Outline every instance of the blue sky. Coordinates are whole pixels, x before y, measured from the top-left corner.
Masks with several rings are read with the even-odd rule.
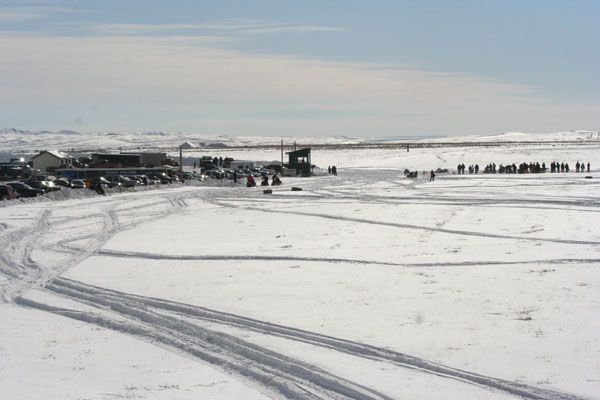
[[[369,136],[439,134],[454,135],[492,133],[515,130],[540,132],[575,129],[600,130],[600,50],[600,1],[450,1],[309,1],[0,1],[0,120],[3,126],[30,129],[74,129],[83,131],[158,130],[240,135],[354,135]]]

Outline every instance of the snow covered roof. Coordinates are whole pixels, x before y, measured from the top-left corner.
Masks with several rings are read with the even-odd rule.
[[[58,150],[47,150],[41,152],[35,156],[31,157],[34,158],[35,158],[45,153],[51,154],[53,156],[60,159],[66,159],[64,158],[70,159],[68,158],[73,158],[72,156],[62,151]]]
[[[198,147],[196,145],[188,141],[187,141],[183,143],[178,147],[185,149],[189,149]]]

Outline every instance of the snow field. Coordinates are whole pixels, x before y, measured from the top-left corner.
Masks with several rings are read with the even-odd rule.
[[[466,155],[464,148],[405,153],[367,152],[365,156],[331,151],[313,155],[325,163],[345,165],[338,176],[287,180],[268,197],[258,188],[193,186],[92,198],[26,204],[0,209],[0,294],[0,316],[6,323],[0,332],[0,362],[6,378],[0,380],[0,389],[14,398],[39,398],[44,390],[63,398],[204,398],[456,398],[508,398],[553,399],[597,398],[600,345],[598,338],[600,231],[595,221],[599,206],[597,172],[591,180],[575,174],[516,176],[439,176],[432,184],[425,179],[407,180],[400,171],[407,160],[428,171],[435,159],[447,167]],[[519,149],[469,150],[468,158],[496,161],[505,155],[525,161],[543,159],[541,148],[524,146]],[[587,145],[567,150],[597,166],[594,150]],[[562,151],[543,154],[561,160]],[[289,192],[291,185],[304,187],[302,192]]]

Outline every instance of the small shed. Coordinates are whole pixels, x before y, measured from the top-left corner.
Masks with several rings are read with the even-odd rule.
[[[32,157],[33,168],[39,170],[43,173],[52,172],[56,169],[71,166],[74,158],[68,154],[64,152],[57,150],[51,150],[47,151],[43,151],[36,155]]]
[[[287,152],[289,159],[288,168],[296,170],[297,174],[301,174],[303,176],[311,176],[311,148],[303,148],[291,152]]]

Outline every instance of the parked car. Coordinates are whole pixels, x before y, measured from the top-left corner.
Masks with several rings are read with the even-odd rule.
[[[156,175],[150,175],[151,178],[155,180],[159,180],[161,184],[167,184],[172,182],[171,178],[170,178],[164,174],[158,174]]]
[[[196,179],[196,174],[193,172],[183,172],[183,179],[186,180],[191,180]]]
[[[222,179],[226,177],[227,177],[227,173],[223,170],[217,169],[213,169],[205,172],[208,177],[214,179]]]
[[[111,188],[120,187],[122,186],[121,182],[117,181],[113,181],[113,182],[110,181],[104,177],[97,177],[92,180],[93,184],[94,184],[98,182],[98,180],[101,185]]]
[[[34,188],[43,190],[46,192],[58,191],[61,190],[61,187],[54,184],[53,182],[45,180],[27,180],[29,181],[24,181],[24,183]]]
[[[121,182],[124,187],[132,187],[142,185],[144,185],[143,181],[141,180],[139,176],[122,176],[123,180]]]
[[[19,197],[19,195],[12,187],[8,185],[3,184],[1,185],[0,186],[0,200],[10,200],[15,199]]]
[[[34,188],[22,182],[10,182],[6,184],[11,187],[22,197],[35,197],[44,194],[44,190]]]
[[[153,177],[150,175],[146,175],[146,180],[147,178],[148,185],[156,185],[161,184],[161,180],[157,178]]]
[[[110,176],[106,177],[106,180],[110,181],[114,185],[110,187],[113,187],[116,183],[120,184],[120,186],[127,188],[136,186],[139,183],[133,178],[128,176],[116,175],[114,176]]]
[[[138,182],[140,182],[143,184],[141,185],[148,186],[150,183],[150,181],[146,175],[136,175],[135,177],[137,178]]]
[[[74,189],[78,189],[85,188],[85,184],[84,180],[80,179],[73,179],[71,182],[71,187]]]
[[[70,182],[67,179],[63,178],[59,178],[52,181],[55,185],[63,187],[70,188],[72,187]]]

